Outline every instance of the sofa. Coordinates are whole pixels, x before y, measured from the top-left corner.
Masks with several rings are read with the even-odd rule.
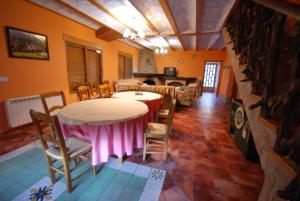
[[[190,106],[192,106],[193,102],[201,95],[201,91],[200,82],[192,83],[186,86],[181,86],[177,87],[173,86],[155,85],[148,85],[143,83],[139,80],[133,79],[130,79],[126,80],[122,80],[114,81],[114,88],[116,92],[127,91],[144,91],[158,93],[164,95],[162,94],[168,93],[174,98],[176,98],[179,105]]]
[[[188,106],[192,106],[193,102],[197,100],[202,93],[202,92],[201,82],[198,82],[194,83],[190,83],[189,85],[185,86],[179,86],[175,88],[175,91],[177,102],[180,105]]]

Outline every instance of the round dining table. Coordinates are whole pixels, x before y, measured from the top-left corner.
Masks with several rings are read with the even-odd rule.
[[[112,97],[115,98],[130,100],[134,100],[139,101],[144,103],[148,106],[149,110],[148,117],[148,121],[153,122],[155,122],[157,112],[160,110],[162,102],[162,97],[160,94],[156,93],[140,91],[127,91],[123,92],[118,92],[113,94]]]
[[[77,102],[68,105],[59,111],[57,115],[60,121],[62,130],[64,137],[75,136],[90,141],[92,145],[92,164],[95,165],[108,161],[109,156],[114,155],[121,157],[126,153],[127,155],[131,155],[133,151],[133,148],[139,148],[143,147],[143,136],[145,125],[147,121],[147,114],[149,110],[146,104],[140,101],[111,98],[104,98],[102,99],[96,99]]]

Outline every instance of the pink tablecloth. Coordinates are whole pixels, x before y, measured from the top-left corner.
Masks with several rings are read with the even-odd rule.
[[[80,138],[86,139],[92,143],[92,164],[95,165],[108,161],[108,157],[112,155],[116,155],[121,158],[124,153],[128,155],[132,155],[133,148],[139,148],[143,147],[143,135],[145,126],[147,121],[148,115],[143,116],[129,121],[123,122],[107,125],[95,126],[97,125],[71,125],[63,124],[61,125],[64,136],[67,137],[74,135]]]

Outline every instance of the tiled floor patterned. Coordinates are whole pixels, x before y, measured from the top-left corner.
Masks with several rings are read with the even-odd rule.
[[[123,163],[118,162],[116,159],[112,159],[101,167],[98,167],[100,170],[97,175],[93,175],[91,171],[81,177],[72,183],[75,183],[73,191],[69,193],[65,191],[65,182],[64,177],[59,177],[59,185],[64,188],[63,192],[58,195],[53,192],[49,194],[52,197],[58,197],[54,200],[63,201],[70,201],[74,200],[83,201],[152,201],[158,201],[165,177],[166,173],[165,171],[126,161]],[[0,201],[9,201],[14,199],[14,201],[24,201],[29,199],[38,189],[37,187],[32,188],[33,185],[41,180],[47,180],[48,171],[41,148],[34,148],[1,163],[0,164],[0,176],[1,180],[0,185]],[[90,165],[76,170],[72,176],[75,176],[91,166]],[[46,185],[38,186],[42,188],[46,187],[50,187],[50,191],[59,191],[57,189],[53,190],[50,182]],[[30,194],[33,189],[34,193]],[[61,164],[57,164],[59,168]]]
[[[208,93],[204,93],[203,95],[193,107],[177,107],[174,118],[173,129],[173,133],[169,140],[169,156],[168,161],[164,162],[160,156],[149,156],[145,162],[142,161],[142,150],[136,150],[133,156],[129,157],[125,160],[151,167],[161,169],[166,171],[166,176],[162,192],[160,196],[160,201],[187,201],[191,200],[198,201],[256,201],[260,191],[264,177],[263,172],[260,166],[246,160],[228,133],[229,112],[230,112],[229,106],[220,101],[214,94]],[[0,136],[0,155],[29,143],[38,138],[33,127],[29,126],[23,129],[16,130]],[[5,181],[0,183],[0,187],[6,183],[14,182],[12,180]],[[83,186],[88,185],[89,181],[77,183]],[[29,179],[35,179],[36,175],[30,175]],[[36,172],[45,171],[45,166]],[[21,191],[22,187],[18,186],[17,191]],[[34,168],[34,164],[30,164],[29,168]]]

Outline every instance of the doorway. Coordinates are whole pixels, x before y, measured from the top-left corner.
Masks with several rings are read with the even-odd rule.
[[[205,65],[204,73],[203,88],[203,92],[217,92],[219,77],[220,72],[220,68],[221,62],[206,62]]]

